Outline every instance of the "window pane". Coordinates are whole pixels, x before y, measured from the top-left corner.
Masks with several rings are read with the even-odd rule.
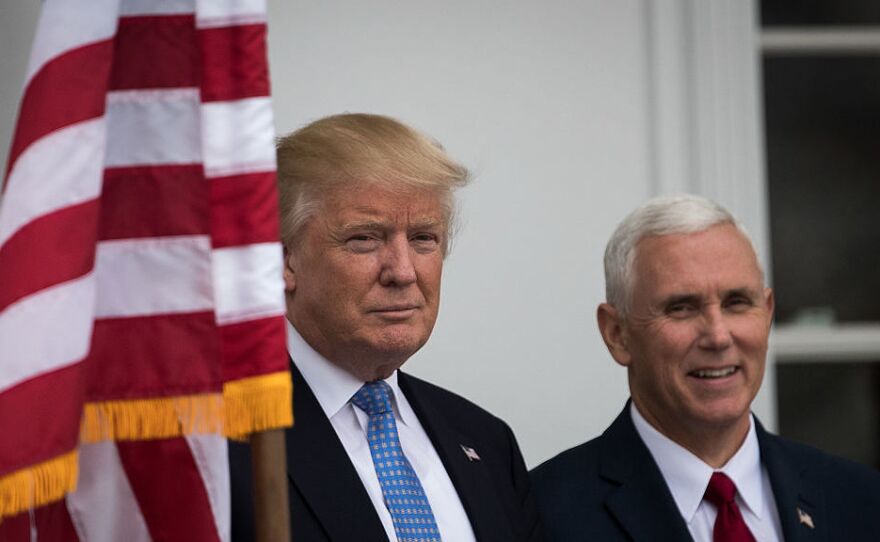
[[[777,396],[779,408],[779,429],[782,436],[817,447],[833,454],[842,456],[858,462],[880,468],[880,380],[880,362],[844,363],[782,363],[777,365]]]
[[[784,25],[880,25],[880,3],[875,0],[762,0],[761,5],[762,26]]]
[[[816,319],[824,321],[880,321],[880,57],[769,57],[764,60],[764,87],[773,284],[776,291],[777,319],[781,322]]]

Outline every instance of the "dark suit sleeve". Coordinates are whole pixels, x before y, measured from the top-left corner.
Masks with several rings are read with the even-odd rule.
[[[251,461],[250,444],[229,440],[228,445],[228,451],[230,478],[231,504],[231,541],[236,542],[246,542],[254,540],[255,535],[254,524],[254,496]]]
[[[526,540],[533,542],[540,542],[544,540],[543,532],[540,523],[536,497],[533,490],[531,480],[519,447],[510,427],[504,424],[511,456],[511,476],[517,496],[519,500],[522,513],[522,524],[526,529]]]

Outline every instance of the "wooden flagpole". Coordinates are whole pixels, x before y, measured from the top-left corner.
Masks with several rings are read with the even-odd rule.
[[[290,542],[290,526],[284,428],[255,433],[251,437],[252,465],[253,470],[256,542]]]

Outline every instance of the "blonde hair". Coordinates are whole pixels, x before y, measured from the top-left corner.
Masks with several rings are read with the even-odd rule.
[[[450,158],[439,143],[392,118],[370,114],[341,114],[320,119],[278,140],[276,145],[281,218],[281,237],[286,248],[295,246],[302,228],[315,212],[322,199],[331,189],[348,184],[373,184],[389,190],[413,189],[435,191],[440,194],[447,225],[447,238],[452,236],[455,213],[453,191],[470,181],[467,169]]]

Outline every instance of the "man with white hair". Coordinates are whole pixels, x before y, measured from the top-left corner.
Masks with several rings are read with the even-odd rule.
[[[733,216],[720,205],[699,196],[681,195],[655,198],[634,211],[617,227],[605,251],[606,297],[597,312],[599,329],[613,359],[627,369],[631,398],[620,415],[600,437],[564,452],[531,472],[548,541],[603,540],[730,542],[798,540],[876,540],[880,532],[880,473],[767,433],[749,410],[763,379],[774,300],[748,236]]]

